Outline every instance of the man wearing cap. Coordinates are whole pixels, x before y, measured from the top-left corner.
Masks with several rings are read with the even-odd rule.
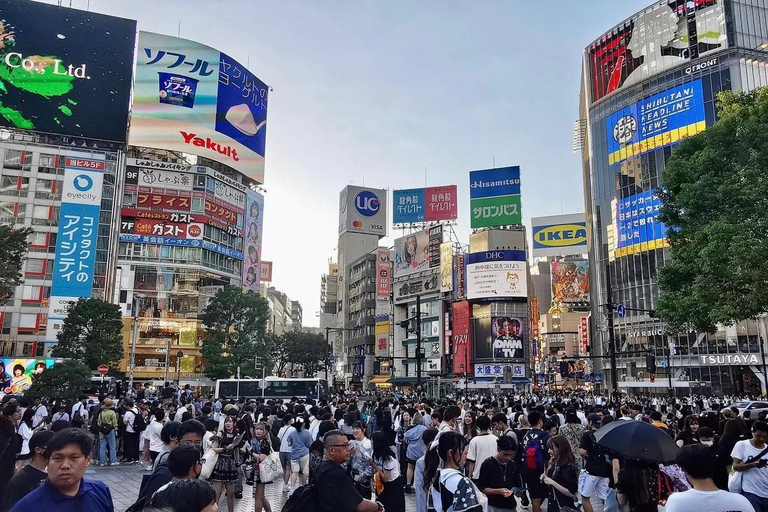
[[[35,489],[46,479],[47,475],[45,470],[47,465],[46,450],[47,443],[54,434],[52,431],[41,431],[34,434],[29,441],[30,454],[32,458],[31,462],[18,471],[9,482],[5,492],[5,496],[0,505],[0,512],[7,512],[15,503]]]
[[[106,449],[109,448],[111,466],[118,465],[116,454],[116,431],[118,427],[117,415],[113,409],[113,400],[107,397],[104,401],[104,407],[97,417],[97,425],[99,428],[99,466],[103,467],[105,465]],[[107,429],[108,425],[112,429]]]
[[[593,507],[590,499],[594,498],[604,502],[608,495],[609,489],[609,478],[611,474],[611,466],[605,459],[603,452],[597,444],[594,433],[601,425],[601,418],[596,414],[592,413],[587,416],[588,428],[581,438],[579,451],[586,464],[579,477],[578,488],[579,493],[582,497],[582,502],[585,512],[593,512]]]

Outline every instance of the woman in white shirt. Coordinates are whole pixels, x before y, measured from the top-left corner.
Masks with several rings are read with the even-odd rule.
[[[157,409],[154,413],[154,417],[147,428],[149,441],[149,448],[151,460],[153,464],[160,452],[163,451],[164,444],[161,438],[161,432],[164,424],[165,412],[163,409]]]
[[[34,432],[32,428],[32,424],[35,411],[29,407],[23,414],[19,426],[18,433],[21,437],[23,442],[21,450],[18,461],[16,465],[18,469],[25,465],[25,460],[30,453],[29,442]]]
[[[383,431],[372,433],[371,437],[373,449],[373,460],[369,462],[376,472],[378,478],[383,484],[383,490],[378,486],[382,492],[377,492],[377,497],[387,512],[405,512],[404,479],[401,475],[399,464],[394,453],[390,447],[387,435]]]

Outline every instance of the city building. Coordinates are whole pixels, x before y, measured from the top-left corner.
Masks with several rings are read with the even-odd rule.
[[[717,118],[717,94],[724,90],[747,91],[768,84],[768,7],[765,3],[741,0],[707,0],[692,2],[665,0],[653,4],[611,28],[584,49],[576,143],[581,146],[592,295],[593,355],[600,357],[596,364],[605,377],[610,377],[610,352],[613,339],[617,356],[616,380],[621,388],[641,392],[667,393],[670,385],[682,392],[755,393],[765,389],[757,325],[749,320],[730,327],[720,326],[714,334],[694,332],[670,333],[653,313],[658,295],[657,272],[670,257],[664,225],[658,221],[660,202],[655,192],[675,142],[710,128]],[[646,364],[655,362],[657,367],[653,376]]]

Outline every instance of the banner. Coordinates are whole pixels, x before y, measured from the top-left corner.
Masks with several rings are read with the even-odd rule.
[[[495,227],[522,224],[520,191],[520,170],[519,166],[474,171],[470,172],[470,196],[471,228]]]
[[[588,268],[589,266],[588,261],[555,261],[551,262],[551,277],[552,303],[588,303],[590,299],[590,285]]]
[[[133,145],[187,152],[225,164],[260,183],[264,182],[264,164],[268,87],[242,65],[224,53],[196,42],[175,37],[141,31],[139,36],[129,144]]]
[[[588,316],[580,316],[580,322],[578,327],[579,343],[579,355],[585,355],[588,353],[589,343],[589,331]]]
[[[246,235],[244,241],[244,254],[245,258],[242,271],[243,281],[243,288],[252,290],[258,292],[260,288],[261,264],[263,217],[264,200],[263,196],[253,191],[247,191],[247,203],[245,227]]]
[[[587,235],[585,218],[584,214],[574,214],[570,215],[561,215],[533,218],[531,219],[532,229],[533,248],[532,253],[533,257],[556,256],[569,256],[579,254],[585,254],[587,250]]]
[[[202,240],[204,227],[202,223],[182,223],[166,222],[161,220],[145,219],[128,220],[123,219],[121,223],[121,233],[131,233],[141,235],[161,236]]]
[[[527,263],[525,259],[525,251],[506,250],[504,251],[493,251],[478,253],[471,253],[466,256],[466,275],[467,299],[478,299],[501,300],[507,298],[527,298]]]
[[[82,297],[91,297],[93,282],[105,161],[88,155],[81,157],[72,155],[65,157],[65,166],[60,213],[47,325],[46,342],[57,343],[58,328],[66,317],[70,303]]]
[[[457,200],[457,185],[452,185],[400,190],[393,190],[393,224],[402,224],[456,220],[458,215]]]
[[[386,236],[388,223],[386,203],[387,191],[382,189],[374,189],[349,185],[340,192],[339,221],[339,235],[349,232]]]
[[[191,207],[191,197],[185,197],[151,193],[145,193],[139,192],[137,196],[137,208],[162,209],[189,211]]]
[[[646,191],[623,198],[618,198],[616,208],[617,243],[616,256],[620,257],[666,247],[669,245],[667,238],[667,226],[658,219],[661,206],[661,201],[654,191]]]
[[[440,245],[440,291],[444,293],[453,291],[453,283],[454,275],[453,266],[453,242],[445,242]]]
[[[453,313],[453,328],[452,332],[453,350],[453,374],[466,373],[470,372],[470,356],[472,349],[471,345],[470,328],[471,307],[467,301],[461,301],[452,303]]]
[[[390,327],[389,316],[384,315],[376,317],[375,331],[376,335],[376,352],[375,356],[381,358],[389,357],[389,341]]]
[[[526,319],[506,316],[475,319],[474,334],[475,358],[479,360],[487,359],[502,360],[521,359],[525,358],[526,334]]]
[[[505,365],[493,364],[483,364],[479,363],[474,365],[475,369],[474,377],[487,377],[500,378],[504,377],[504,371],[508,369],[510,371],[513,378],[525,378],[525,364],[509,364]]]
[[[438,268],[440,265],[440,247],[443,242],[443,225],[438,225],[429,228],[428,232],[429,234],[429,250],[428,254],[429,260],[429,268]]]
[[[403,303],[413,299],[418,295],[422,295],[426,294],[439,292],[439,282],[437,274],[430,276],[410,279],[404,282],[397,283],[393,284],[393,301],[397,304]]]
[[[394,243],[395,258],[394,277],[398,278],[422,271],[430,269],[429,253],[430,245],[429,232],[425,229],[397,239]]]
[[[676,87],[650,97],[613,113],[606,120],[608,162],[611,165],[622,162],[628,158],[676,143],[686,138],[706,130],[706,121],[701,78],[688,84]]]
[[[377,253],[376,267],[377,279],[377,283],[376,298],[389,299],[391,294],[391,271],[390,250],[379,250]]]
[[[265,282],[272,282],[272,276],[273,262],[265,261],[262,260],[261,263],[260,281]]]
[[[0,49],[0,80],[2,84],[0,99],[0,126],[4,127],[112,141],[122,143],[126,140],[136,29],[136,21],[37,2],[17,0],[3,0],[0,4],[0,19],[2,23],[2,45]]]
[[[31,387],[33,378],[53,366],[56,360],[52,359],[15,358],[2,358],[0,361],[0,391],[9,394],[23,394]]]

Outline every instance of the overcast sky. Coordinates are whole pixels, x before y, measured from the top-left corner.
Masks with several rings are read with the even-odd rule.
[[[270,96],[267,128],[263,259],[274,262],[274,285],[304,306],[304,325],[318,325],[320,277],[336,254],[339,191],[349,183],[393,189],[425,186],[430,185],[458,184],[459,218],[457,233],[462,243],[469,243],[468,171],[520,164],[524,221],[530,228],[530,217],[584,211],[580,158],[572,152],[573,123],[577,118],[582,49],[607,30],[649,4],[651,0],[462,1],[454,0],[335,0],[186,0],[180,3],[151,0],[71,0],[72,7],[135,19],[139,29],[192,39],[221,50],[241,62],[274,90]]]

